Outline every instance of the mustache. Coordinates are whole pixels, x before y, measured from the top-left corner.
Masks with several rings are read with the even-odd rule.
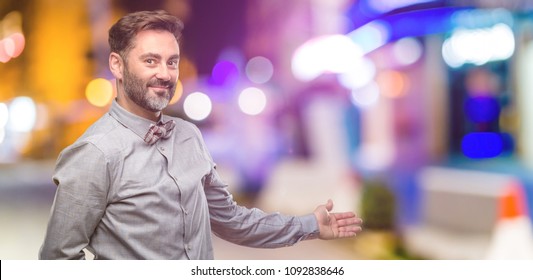
[[[175,83],[171,81],[167,81],[156,79],[155,80],[151,80],[147,85],[149,87],[154,87],[152,86],[159,87],[164,87],[173,88],[175,84]]]

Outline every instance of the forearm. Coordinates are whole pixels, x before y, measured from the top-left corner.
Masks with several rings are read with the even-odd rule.
[[[311,239],[318,237],[318,224],[313,214],[298,217],[294,216],[289,216],[278,213],[274,213],[268,214],[256,208],[250,209],[237,205],[233,199],[232,195],[228,192],[226,184],[219,178],[217,173],[214,170],[209,177],[205,188],[206,196],[208,200],[212,231],[218,236],[231,242],[246,246],[266,248],[272,248],[288,246],[292,245],[302,240]]]
[[[213,232],[218,236],[228,241],[241,245],[262,248],[276,248],[280,247],[291,246],[302,240],[312,239],[317,238],[318,232],[318,227],[315,216],[312,214],[298,217],[292,216],[288,216],[277,213],[267,214],[258,209],[247,209],[243,207],[237,206],[234,216],[230,218],[213,215],[211,219]]]
[[[100,219],[102,212],[89,208],[71,195],[62,190],[58,190],[54,202],[44,241],[39,253],[39,259],[84,259],[85,255],[83,249],[88,246],[92,234],[94,230],[94,222]]]

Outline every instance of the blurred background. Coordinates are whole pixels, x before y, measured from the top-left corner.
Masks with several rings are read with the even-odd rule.
[[[55,188],[51,179],[57,154],[107,111],[114,96],[114,80],[108,68],[107,30],[120,17],[131,11],[163,9],[181,18],[186,25],[182,40],[179,85],[166,113],[193,122],[199,127],[224,179],[228,182],[237,201],[246,206],[296,215],[308,213],[331,197],[337,211],[356,211],[365,221],[365,230],[354,239],[331,242],[308,241],[291,248],[261,250],[240,247],[215,238],[216,259],[533,259],[533,235],[531,227],[533,209],[533,1],[523,0],[268,0],[158,0],[154,1],[130,0],[4,0],[0,2],[0,259],[36,259],[44,234]]]

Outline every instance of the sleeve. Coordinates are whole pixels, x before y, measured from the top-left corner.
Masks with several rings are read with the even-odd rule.
[[[227,189],[227,185],[220,177],[216,170],[216,166],[209,153],[198,129],[194,127],[202,147],[203,156],[211,163],[211,171],[206,177],[204,181],[204,190],[207,199],[210,217],[211,227],[214,234],[230,242],[245,246],[261,248],[275,248],[289,246],[293,245],[298,242],[304,240],[317,238],[319,233],[318,224],[313,214],[298,217],[284,215],[280,213],[266,213],[259,209],[255,208],[250,209],[239,205],[234,201],[232,196]]]
[[[106,208],[109,183],[108,162],[101,151],[89,143],[83,143],[76,146],[69,147],[60,154],[53,179],[57,188],[44,241],[39,253],[39,259],[85,259],[83,250],[89,243],[91,237]]]

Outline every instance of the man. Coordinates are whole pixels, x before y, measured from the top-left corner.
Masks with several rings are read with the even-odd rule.
[[[58,186],[44,242],[38,255],[42,259],[85,259],[84,248],[93,253],[97,259],[213,259],[211,232],[231,242],[248,246],[270,248],[292,245],[299,241],[314,238],[331,239],[355,236],[361,229],[361,220],[352,213],[329,213],[333,206],[331,200],[320,206],[311,214],[300,217],[285,216],[278,213],[267,214],[257,209],[249,209],[237,205],[216,171],[214,162],[206,148],[199,131],[193,124],[161,113],[173,96],[179,73],[178,66],[180,51],[178,41],[181,35],[182,23],[176,18],[162,11],[135,12],[122,18],[109,31],[110,56],[109,66],[117,81],[117,96],[108,113],[91,126],[76,142],[60,153],[53,179]]]

